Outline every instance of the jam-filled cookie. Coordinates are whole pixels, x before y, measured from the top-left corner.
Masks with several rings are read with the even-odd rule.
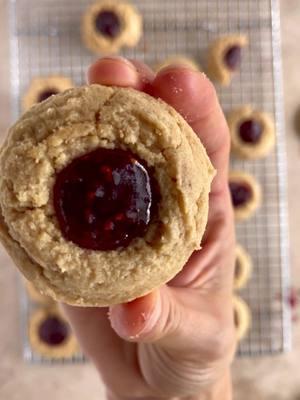
[[[239,290],[246,286],[247,283],[250,277],[252,269],[252,263],[251,258],[247,251],[240,245],[236,245],[235,254],[235,265],[234,284],[234,288],[235,290]]]
[[[210,47],[208,57],[208,71],[210,78],[227,87],[231,82],[233,74],[237,72],[240,68],[242,60],[242,51],[244,47],[248,45],[248,38],[243,35],[231,35],[223,36],[213,42]]]
[[[52,359],[70,358],[78,353],[79,348],[75,337],[68,323],[63,316],[61,312],[54,308],[52,309],[40,309],[35,311],[32,315],[28,327],[29,341],[34,351],[41,356]]]
[[[251,324],[251,312],[249,307],[246,302],[239,297],[238,296],[234,296],[233,300],[234,310],[234,318],[236,329],[237,335],[237,339],[240,341],[246,336],[250,328]]]
[[[74,86],[72,82],[69,78],[62,76],[49,76],[47,77],[37,77],[32,80],[30,84],[28,89],[23,97],[22,104],[24,112],[25,111],[35,104],[43,101],[47,99],[51,96],[63,92],[68,89]]]
[[[28,111],[10,130],[0,154],[0,238],[21,271],[44,294],[69,304],[102,306],[128,301],[145,294],[169,280],[180,271],[194,250],[199,248],[207,220],[209,192],[214,170],[199,139],[182,117],[172,108],[162,101],[131,89],[115,88],[93,85],[71,90],[51,98]]]
[[[50,297],[46,296],[39,292],[31,282],[27,281],[25,283],[26,291],[31,301],[38,304],[47,305],[45,306],[53,305],[54,301]]]
[[[231,112],[227,118],[231,136],[232,150],[237,157],[248,159],[257,159],[268,155],[273,148],[275,143],[275,129],[274,122],[271,116],[265,112],[254,110],[251,106],[247,105]]]
[[[86,47],[96,54],[103,53],[116,53],[123,47],[134,47],[138,43],[142,33],[142,17],[133,5],[126,2],[111,0],[104,0],[93,3],[87,10],[82,21],[82,36]]]
[[[196,63],[196,61],[191,58],[179,55],[173,55],[175,56],[171,56],[166,59],[161,63],[156,66],[155,70],[158,72],[164,68],[168,67],[170,65],[180,65],[185,66],[191,69],[196,71],[200,71],[201,70],[200,66]]]
[[[236,220],[244,220],[250,218],[259,207],[261,204],[261,188],[259,184],[253,176],[247,173],[239,171],[231,171],[229,175],[229,187]]]

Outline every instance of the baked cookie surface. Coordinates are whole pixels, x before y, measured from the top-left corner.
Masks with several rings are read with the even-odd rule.
[[[262,111],[254,110],[251,106],[247,105],[230,112],[227,118],[231,136],[232,150],[235,155],[241,158],[250,159],[258,159],[267,156],[273,148],[275,144],[275,126],[272,117],[268,114]]]
[[[163,102],[131,89],[123,89],[94,85],[69,90],[33,107],[12,127],[0,153],[0,239],[21,271],[42,293],[65,303],[88,306],[101,306],[125,302],[147,293],[169,280],[180,271],[194,250],[199,248],[207,220],[210,185],[214,175],[214,170],[199,139],[179,114],[172,108]],[[134,178],[120,198],[117,187],[123,170],[111,169],[113,165],[102,165],[97,163],[79,169],[87,176],[79,176],[72,168],[80,161],[89,162],[99,152],[115,151],[131,155],[132,164],[125,164],[127,182],[128,170]],[[132,182],[143,183],[145,192],[136,210],[118,210],[124,203],[123,194],[135,201],[140,198],[138,193],[130,186]],[[155,181],[159,192],[154,211],[148,207],[144,215],[144,208],[154,192],[151,181],[147,179],[147,170]],[[108,236],[103,246],[110,245],[105,250],[97,248],[91,238],[99,238],[99,232]],[[139,228],[128,241],[124,229],[132,222],[137,221]],[[112,205],[117,209],[108,209],[110,220],[103,222],[102,208]],[[86,219],[80,221],[83,234],[78,237],[77,213]],[[108,178],[108,192],[103,196],[103,184],[97,180]],[[123,161],[122,157],[108,157],[112,163]],[[97,172],[90,183],[84,181],[93,171]],[[123,234],[121,242],[115,241],[115,232]],[[57,184],[62,191],[53,191]],[[73,211],[77,203],[78,207],[75,217]],[[74,183],[70,190],[65,185]],[[57,211],[57,204],[61,209],[61,215]],[[62,223],[61,216],[67,218]]]
[[[234,34],[223,36],[213,42],[210,47],[208,55],[208,72],[211,79],[216,81],[222,85],[227,86],[230,84],[233,76],[240,68],[242,60],[242,49],[248,45],[248,38],[244,35]]]
[[[136,46],[142,34],[142,17],[133,5],[123,1],[107,0],[102,0],[94,3],[88,8],[82,20],[82,38],[84,43],[88,49],[97,54],[106,53],[117,53],[123,46],[132,47]]]
[[[50,76],[46,77],[37,77],[32,80],[27,91],[23,97],[22,101],[22,105],[23,111],[25,111],[35,104],[45,100],[51,96],[63,92],[68,89],[74,86],[72,82],[69,78],[62,76]]]
[[[251,174],[240,171],[231,171],[229,174],[229,185],[234,212],[236,220],[245,220],[250,218],[256,211],[260,207],[261,203],[262,196],[260,184],[256,180]]]

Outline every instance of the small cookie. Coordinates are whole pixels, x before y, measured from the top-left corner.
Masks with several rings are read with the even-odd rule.
[[[254,110],[251,106],[247,105],[232,111],[227,118],[231,136],[232,150],[237,157],[248,159],[257,159],[268,155],[273,148],[275,143],[275,129],[274,122],[270,115],[264,112]]]
[[[241,341],[247,334],[250,328],[251,324],[251,312],[249,307],[246,302],[239,297],[238,296],[234,296],[233,300],[234,312],[234,319],[237,333],[237,337],[238,341]]]
[[[95,3],[88,8],[82,20],[82,35],[83,41],[88,49],[97,54],[102,53],[117,53],[123,46],[132,47],[136,46],[142,34],[142,18],[134,6],[126,2],[120,2],[113,0],[103,0]]]
[[[193,70],[197,71],[201,70],[200,66],[192,59],[191,58],[179,55],[175,55],[169,57],[161,63],[160,64],[156,66],[155,71],[158,72],[164,68],[169,66],[170,65],[179,65],[186,66]]]
[[[236,245],[235,254],[235,266],[234,285],[234,289],[237,290],[241,289],[246,286],[247,283],[250,277],[252,269],[252,266],[251,257],[241,245]]]
[[[146,94],[130,89],[93,85],[69,90],[33,107],[12,127],[0,153],[0,239],[23,274],[43,293],[65,303],[88,306],[101,306],[125,302],[148,293],[174,277],[182,268],[194,250],[199,249],[207,220],[210,185],[215,172],[200,140],[183,118],[169,105]]]
[[[218,82],[222,85],[227,86],[230,84],[233,74],[239,70],[242,58],[242,49],[248,45],[248,38],[244,35],[231,35],[223,36],[212,43],[209,50],[208,59],[208,71],[210,78]]]
[[[25,111],[34,105],[34,104],[39,103],[45,100],[51,96],[63,92],[68,89],[74,86],[72,82],[69,78],[61,76],[49,76],[47,77],[42,77],[34,78],[31,82],[29,87],[26,93],[23,98],[22,103],[23,110]]]
[[[29,322],[28,332],[30,344],[35,352],[44,357],[51,359],[71,358],[79,351],[77,341],[69,325],[61,313],[55,309],[47,310],[49,309],[39,309],[33,313]]]
[[[259,207],[261,204],[261,197],[262,197],[260,185],[253,176],[247,173],[239,171],[231,171],[229,175],[229,185],[231,196],[235,217],[238,220],[245,220],[250,218]]]
[[[45,306],[53,305],[53,299],[40,293],[31,282],[27,281],[25,283],[26,290],[29,297],[32,301],[38,304],[47,305]]]

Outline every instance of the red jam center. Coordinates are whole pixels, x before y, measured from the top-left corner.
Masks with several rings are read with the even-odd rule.
[[[263,128],[261,124],[258,121],[254,120],[246,120],[240,125],[239,129],[239,133],[242,140],[247,143],[252,144],[257,144],[260,140],[263,132]]]
[[[95,25],[97,30],[103,35],[112,39],[116,37],[120,34],[121,29],[121,25],[120,20],[114,11],[101,11],[97,16],[95,19]]]
[[[241,47],[237,45],[235,46],[233,46],[228,49],[225,55],[225,62],[228,68],[234,71],[238,69],[241,63]]]
[[[144,236],[156,206],[156,185],[152,176],[137,157],[130,152],[119,149],[107,149],[101,148],[74,160],[58,174],[54,188],[54,205],[60,228],[65,238],[73,242],[82,248],[104,251],[127,247],[134,238]]]
[[[39,335],[41,340],[47,344],[51,346],[56,346],[62,344],[69,335],[69,330],[67,324],[57,317],[55,316],[50,316],[42,322],[39,328]]]
[[[243,206],[252,199],[252,190],[250,186],[246,183],[242,182],[230,182],[229,185],[233,205],[235,208]]]
[[[38,102],[41,102],[45,100],[51,96],[54,95],[58,94],[58,91],[55,89],[50,89],[52,88],[48,89],[47,89],[41,92],[38,97]]]

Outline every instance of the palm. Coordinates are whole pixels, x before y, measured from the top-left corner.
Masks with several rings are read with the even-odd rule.
[[[122,396],[129,398],[151,396],[184,396],[194,393],[212,383],[228,367],[234,351],[234,340],[231,298],[232,289],[234,233],[232,213],[227,183],[228,155],[229,151],[227,127],[212,86],[203,76],[187,70],[175,68],[161,73],[155,78],[147,68],[139,63],[135,63],[137,69],[135,82],[127,70],[129,83],[124,85],[125,69],[130,67],[121,60],[106,60],[95,64],[90,71],[90,78],[93,82],[126,86],[132,86],[140,90],[151,89],[151,94],[162,98],[183,114],[187,120],[199,135],[218,173],[212,188],[208,226],[201,250],[193,255],[183,270],[168,284],[153,293],[126,305],[117,306],[110,309],[110,320],[107,316],[108,309],[81,309],[66,307],[67,312],[84,350],[95,364],[108,388],[118,399]],[[190,83],[191,78],[201,86],[202,91]],[[173,91],[171,85],[182,86],[182,90]],[[110,77],[109,62],[114,68],[114,75]],[[146,320],[151,314],[151,321]]]

